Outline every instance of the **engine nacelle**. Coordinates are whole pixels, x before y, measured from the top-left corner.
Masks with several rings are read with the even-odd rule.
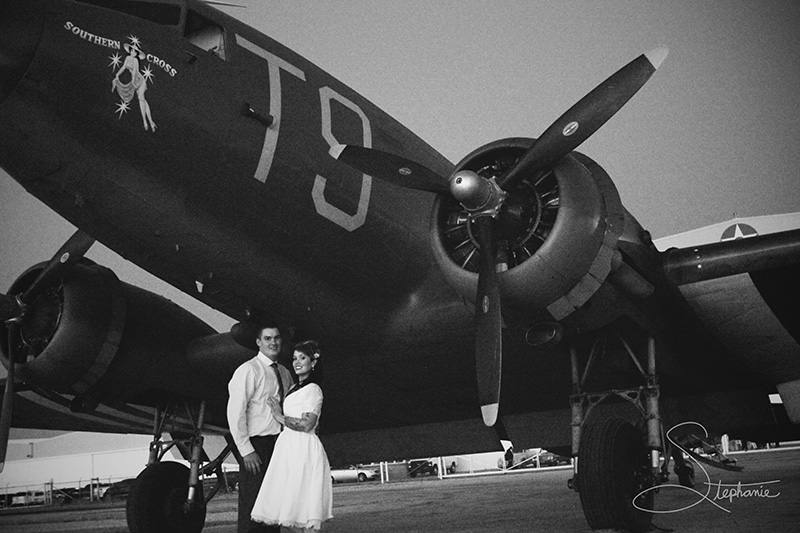
[[[599,165],[582,154],[572,153],[541,174],[527,178],[511,191],[493,225],[500,251],[507,259],[507,270],[498,269],[503,311],[562,320],[586,304],[600,290],[612,270],[623,264],[616,244],[624,229],[627,216],[613,182]],[[450,284],[465,298],[474,301],[477,289],[479,249],[467,211],[453,198],[442,196],[437,199],[433,218],[432,237],[435,258]],[[533,140],[516,138],[497,141],[476,150],[458,164],[457,170],[471,170],[488,179],[502,175],[530,146]]]
[[[72,268],[62,283],[43,292],[27,307],[21,326],[21,337],[15,340],[19,345],[17,375],[32,386],[95,401],[131,400],[151,392],[174,393],[192,397],[226,397],[225,381],[193,366],[187,356],[187,348],[199,339],[216,337],[214,330],[192,314],[167,299],[120,281],[111,270],[85,260]],[[12,286],[10,294],[22,293],[39,274],[44,264],[29,268]],[[231,343],[236,361],[231,364],[233,368],[252,352]],[[6,367],[8,363],[8,336],[4,330],[0,342]]]

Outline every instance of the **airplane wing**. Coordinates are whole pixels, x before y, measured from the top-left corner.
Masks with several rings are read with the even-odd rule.
[[[681,249],[670,249],[665,252],[665,273],[679,287],[682,294],[698,317],[726,347],[750,368],[758,369],[758,374],[776,386],[791,419],[796,422],[800,421],[797,399],[800,395],[800,320],[793,309],[793,302],[800,294],[800,284],[798,280],[800,257],[800,229],[771,234],[760,235]]]
[[[121,403],[108,405],[100,404],[93,410],[85,412],[74,411],[70,406],[72,398],[49,391],[33,389],[17,382],[12,421],[12,427],[23,429],[38,429],[47,430],[152,435],[155,408]],[[192,434],[192,420],[184,413],[179,413],[164,430],[170,432]],[[222,435],[228,431],[226,427],[213,426],[208,428],[210,433]],[[0,379],[0,388],[4,391],[7,384],[5,379]]]

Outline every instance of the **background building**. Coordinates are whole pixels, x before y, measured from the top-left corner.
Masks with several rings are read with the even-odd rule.
[[[101,483],[111,483],[126,478],[136,477],[146,465],[149,453],[149,444],[152,437],[144,435],[126,435],[95,433],[66,433],[47,438],[14,439],[10,441],[5,467],[0,476],[0,493],[40,489],[52,481],[55,487],[77,487],[87,485],[93,479]],[[169,451],[165,459],[174,459]]]

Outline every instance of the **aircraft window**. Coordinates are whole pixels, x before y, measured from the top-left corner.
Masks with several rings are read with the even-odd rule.
[[[180,7],[176,5],[126,0],[73,0],[79,3],[87,4],[117,11],[153,22],[158,24],[175,26],[179,24],[181,12]]]
[[[189,10],[187,13],[186,30],[186,38],[194,45],[204,50],[212,53],[222,59],[226,59],[224,33],[222,28],[213,22],[193,11]]]

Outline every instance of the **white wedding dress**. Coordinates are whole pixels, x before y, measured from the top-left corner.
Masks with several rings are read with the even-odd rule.
[[[314,427],[310,432],[299,432],[285,427],[276,440],[275,448],[251,514],[252,520],[272,525],[278,524],[287,527],[320,529],[322,522],[333,517],[332,510],[332,480],[327,455]],[[318,425],[323,399],[322,389],[316,383],[311,383],[285,396],[283,409],[285,416],[300,418],[304,412],[316,413]]]

